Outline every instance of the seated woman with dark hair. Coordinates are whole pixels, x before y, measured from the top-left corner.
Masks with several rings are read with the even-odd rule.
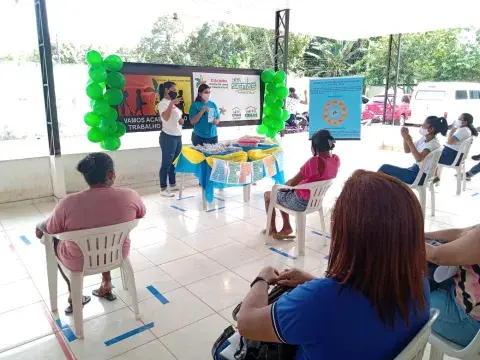
[[[77,169],[84,177],[90,189],[69,195],[60,201],[55,208],[49,219],[37,225],[36,232],[37,237],[41,238],[44,232],[51,234],[57,234],[72,231],[88,229],[118,224],[141,218],[145,215],[146,209],[138,193],[131,189],[114,187],[115,176],[114,163],[110,156],[104,153],[92,153],[79,162]],[[54,237],[54,250],[60,261],[69,269],[73,271],[82,271],[84,262],[82,252],[76,244],[68,241],[60,241]],[[112,288],[110,272],[104,272],[102,276],[102,282],[98,290],[93,290],[93,295],[112,301],[116,299],[115,295],[111,292]],[[128,255],[130,248],[130,240],[126,239],[124,243],[122,254],[124,259]],[[65,314],[73,313],[71,298],[70,296],[68,300],[70,305],[65,309]],[[62,276],[67,283],[70,293],[70,285],[68,279],[59,267]],[[90,301],[90,297],[84,295],[83,300],[84,305]]]
[[[393,359],[404,349],[429,319],[429,289],[426,277],[426,266],[423,228],[424,222],[421,208],[413,192],[402,182],[383,174],[359,170],[347,181],[336,203],[332,216],[332,239],[326,278],[316,278],[300,270],[288,270],[280,274],[272,267],[264,268],[252,284],[251,289],[242,304],[237,317],[240,335],[252,340],[298,345],[296,359],[326,359],[330,360],[359,359]],[[283,295],[272,305],[268,305],[267,291],[269,286],[275,284],[296,287],[292,291]]]

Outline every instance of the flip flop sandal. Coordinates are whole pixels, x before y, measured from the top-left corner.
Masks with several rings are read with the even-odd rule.
[[[277,240],[293,240],[297,237],[293,235],[287,235],[278,233],[273,235],[273,238]]]
[[[82,304],[83,306],[87,304],[91,301],[91,297],[89,296],[82,296]],[[66,315],[69,315],[73,313],[73,308],[71,303],[64,311]]]
[[[92,295],[97,296],[95,297],[103,298],[109,301],[113,301],[116,300],[117,297],[112,292],[108,292],[102,295],[100,295],[98,289],[92,291]]]

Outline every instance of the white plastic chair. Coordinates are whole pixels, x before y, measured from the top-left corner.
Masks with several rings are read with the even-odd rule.
[[[299,255],[305,255],[305,242],[306,220],[306,215],[315,212],[319,212],[322,230],[323,244],[326,245],[326,233],[323,206],[323,199],[327,191],[332,184],[332,180],[327,180],[325,181],[314,182],[293,187],[281,185],[276,185],[272,188],[270,205],[268,211],[266,228],[268,233],[270,226],[274,208],[296,217],[296,233],[298,244],[298,251]],[[283,189],[310,190],[310,198],[306,210],[302,212],[300,212],[288,209],[277,203],[277,193]]]
[[[123,245],[131,230],[138,225],[138,219],[133,221],[105,227],[61,233],[56,235],[45,234],[44,242],[46,249],[49,292],[52,312],[57,311],[57,263],[61,268],[70,282],[75,331],[77,338],[83,338],[83,306],[82,302],[83,290],[83,277],[110,271],[117,268],[121,268],[122,283],[125,290],[130,289],[135,317],[139,319],[139,310],[133,269],[128,255],[124,260],[122,254]],[[70,241],[77,244],[83,253],[84,260],[83,271],[77,272],[72,271],[65,267],[55,255],[53,243],[53,236],[63,241]]]
[[[431,329],[433,324],[437,318],[440,312],[436,309],[430,309],[430,318],[429,320],[408,345],[394,360],[422,360],[425,348],[431,333]]]
[[[414,182],[409,186],[413,189],[418,191],[420,199],[420,203],[423,211],[424,217],[426,210],[426,198],[427,188],[429,188],[431,193],[431,216],[435,216],[435,197],[434,186],[432,180],[433,180],[442,151],[442,148],[440,148],[435,150],[428,154],[426,158],[422,162],[418,174]],[[425,179],[422,185],[419,184],[424,173],[426,174]],[[424,171],[426,165],[429,161],[430,166],[427,172]]]
[[[467,347],[462,347],[459,345],[449,341],[434,333],[433,331],[430,335],[429,342],[431,345],[430,360],[443,360],[444,354],[448,356],[460,359],[469,360],[480,360],[480,330]]]
[[[473,137],[470,137],[464,141],[460,146],[457,155],[455,159],[451,165],[438,164],[438,171],[437,173],[440,178],[442,168],[451,168],[456,170],[457,176],[457,187],[456,194],[459,195],[461,194],[462,187],[461,185],[463,180],[463,191],[467,190],[466,189],[466,177],[465,160],[468,158],[469,152],[473,142]],[[462,159],[458,165],[462,153],[463,155]]]

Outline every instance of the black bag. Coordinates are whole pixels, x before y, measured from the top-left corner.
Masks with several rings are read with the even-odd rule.
[[[241,337],[240,343],[236,350],[235,355],[235,360],[294,360],[297,350],[297,346],[279,343],[272,343],[249,340],[243,337]],[[212,355],[214,360],[222,360],[222,357],[219,355],[229,344],[226,340],[233,335],[235,331],[232,326],[229,326],[216,341],[212,349]],[[271,304],[275,302],[281,295],[292,290],[294,288],[282,286],[275,286],[270,292],[268,296],[268,303]],[[232,311],[232,316],[235,321],[241,306],[241,303]]]

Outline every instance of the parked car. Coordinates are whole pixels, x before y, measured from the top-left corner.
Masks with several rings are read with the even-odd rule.
[[[391,122],[393,112],[394,120],[396,124],[404,125],[406,121],[410,118],[411,114],[409,103],[410,103],[410,95],[401,94],[397,94],[396,102],[394,111],[392,106],[393,98],[393,94],[388,94],[387,103],[386,122]],[[373,97],[366,105],[362,113],[362,120],[371,119],[374,121],[383,121],[384,106],[385,94],[381,94]]]
[[[422,124],[426,117],[431,115],[442,116],[446,117],[450,123],[457,119],[461,113],[470,113],[474,118],[474,127],[480,127],[480,83],[450,82],[432,82],[430,83],[420,83],[416,88],[413,94],[411,105],[412,116],[409,122],[415,124]]]

